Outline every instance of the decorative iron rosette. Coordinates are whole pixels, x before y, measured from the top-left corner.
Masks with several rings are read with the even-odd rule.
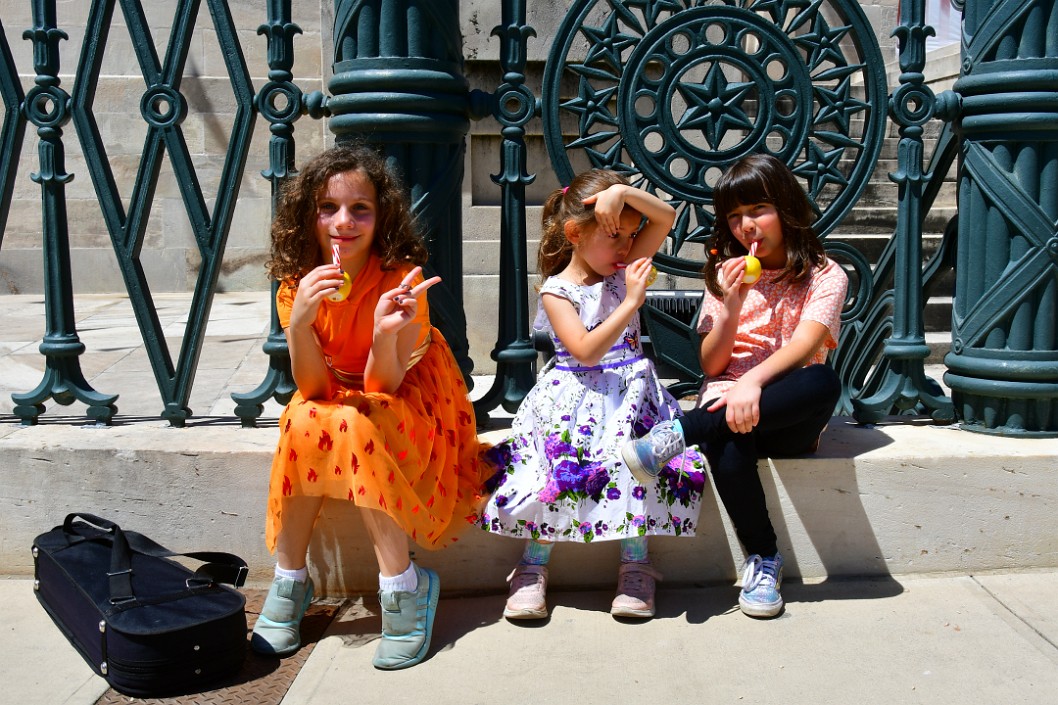
[[[576,0],[569,9],[554,38],[544,74],[542,112],[546,145],[557,176],[565,184],[578,172],[594,166],[626,172],[637,185],[669,199],[679,211],[667,251],[656,258],[662,270],[692,276],[701,270],[704,243],[712,233],[712,187],[729,164],[750,153],[768,152],[789,164],[818,208],[817,232],[824,238],[850,210],[869,181],[882,146],[888,100],[884,65],[875,32],[857,3],[844,0]]]

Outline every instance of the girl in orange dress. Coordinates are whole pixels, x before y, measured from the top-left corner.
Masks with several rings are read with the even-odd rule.
[[[361,513],[378,561],[383,624],[374,666],[384,669],[402,668],[419,662],[427,654],[440,587],[436,573],[409,561],[409,537],[425,548],[439,548],[453,541],[481,500],[481,485],[490,472],[481,460],[474,415],[459,368],[443,336],[430,325],[426,291],[441,279],[422,280],[421,268],[428,254],[415,230],[403,188],[378,154],[363,146],[338,146],[313,159],[284,188],[273,225],[269,273],[281,281],[276,308],[288,342],[296,392],[280,418],[280,437],[272,466],[265,541],[277,556],[276,575],[250,641],[255,650],[266,655],[290,655],[300,647],[299,623],[314,593],[306,568],[307,550],[324,497],[354,502]]]

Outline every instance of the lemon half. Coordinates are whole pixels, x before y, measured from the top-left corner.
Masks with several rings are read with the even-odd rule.
[[[743,282],[749,284],[756,282],[761,277],[762,269],[759,259],[751,255],[747,255],[745,258],[745,269],[743,278]]]
[[[331,301],[338,302],[345,300],[351,291],[352,285],[352,280],[348,272],[342,272],[343,279],[343,283],[336,292],[329,294],[327,298]]]

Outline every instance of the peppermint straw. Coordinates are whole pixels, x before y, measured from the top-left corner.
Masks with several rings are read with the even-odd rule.
[[[334,266],[341,268],[341,262],[339,249],[339,245],[336,243],[332,244],[333,262]]]
[[[750,255],[755,257],[755,255],[759,242],[760,241],[755,241],[751,244],[749,252]]]

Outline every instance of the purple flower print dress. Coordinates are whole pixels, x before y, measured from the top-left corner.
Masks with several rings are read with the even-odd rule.
[[[478,520],[483,531],[519,538],[586,542],[654,535],[694,535],[705,479],[705,461],[694,447],[677,457],[663,470],[654,486],[641,487],[621,460],[620,449],[627,440],[644,435],[655,423],[681,415],[678,403],[659,382],[652,362],[642,354],[639,314],[634,317],[622,336],[597,365],[582,366],[565,350],[552,328],[541,305],[533,327],[547,331],[557,350],[516,412],[509,437],[489,450],[487,457],[500,469],[486,486],[492,495]],[[596,327],[614,311],[626,294],[623,270],[597,284],[584,287],[555,277],[548,278],[540,291],[570,300],[588,331]]]

